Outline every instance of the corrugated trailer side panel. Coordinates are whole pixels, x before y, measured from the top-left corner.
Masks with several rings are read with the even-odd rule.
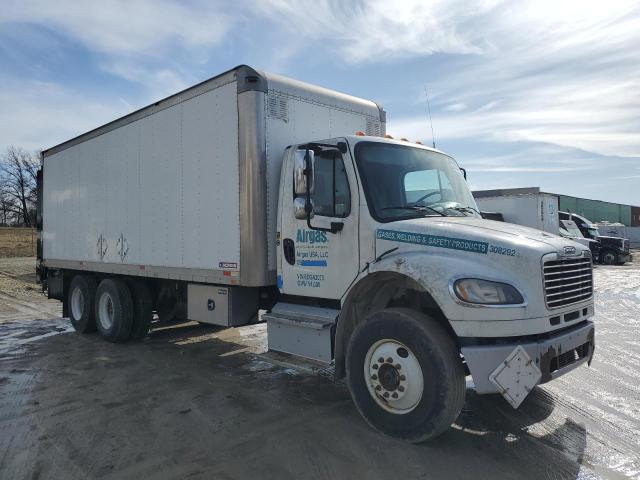
[[[95,262],[105,264],[186,269],[219,269],[219,262],[240,263],[237,85],[230,82],[46,157],[44,165],[44,193],[43,212],[44,259]]]

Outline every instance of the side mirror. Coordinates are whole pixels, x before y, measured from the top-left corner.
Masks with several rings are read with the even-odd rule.
[[[307,220],[307,211],[310,215],[309,219],[314,217],[313,207],[314,209],[313,201],[311,198],[308,205],[305,197],[296,197],[293,203],[294,215],[297,220]]]
[[[307,181],[309,181],[309,193],[313,193],[314,163],[314,152],[311,150],[300,150],[295,150],[294,157],[294,191],[296,196],[303,196],[307,194]]]

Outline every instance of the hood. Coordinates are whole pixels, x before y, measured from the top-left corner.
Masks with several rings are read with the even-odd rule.
[[[608,236],[598,236],[597,238],[599,241],[612,242],[622,243],[624,239],[620,237]]]
[[[389,230],[424,234],[489,243],[491,245],[499,247],[520,247],[527,246],[543,253],[560,252],[567,246],[575,246],[576,243],[562,237],[538,230],[514,224],[470,217],[429,217],[423,218],[397,221],[381,225],[378,231],[385,231]]]

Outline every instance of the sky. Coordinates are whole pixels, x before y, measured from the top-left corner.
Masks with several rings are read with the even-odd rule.
[[[383,103],[388,116],[387,133],[431,143],[425,90],[429,96],[436,146],[452,155],[466,168],[472,190],[539,186],[545,191],[630,204],[640,205],[640,2],[611,0],[453,1],[399,0],[390,1],[272,0],[226,2],[209,0],[104,0],[99,2],[71,0],[3,0],[0,14],[0,151],[11,145],[32,149],[48,148],[242,63]]]

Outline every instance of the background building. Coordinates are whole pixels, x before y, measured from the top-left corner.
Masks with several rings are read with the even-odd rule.
[[[579,214],[588,218],[594,222],[608,221],[614,223],[621,223],[627,226],[640,226],[640,207],[628,205],[562,195],[558,195],[560,210]]]

